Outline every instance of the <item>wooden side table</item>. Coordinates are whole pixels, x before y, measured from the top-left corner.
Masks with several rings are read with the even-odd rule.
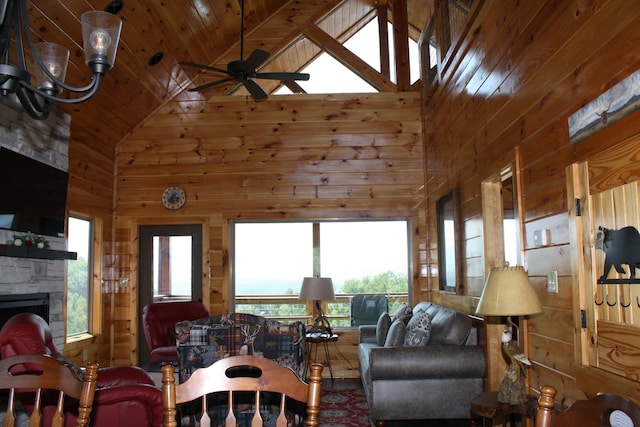
[[[329,343],[338,341],[339,335],[331,333],[313,333],[311,332],[306,334],[305,339],[309,346],[306,359],[306,366],[307,376],[310,369],[311,363],[316,363],[317,359],[318,345],[322,345],[324,349],[326,363],[329,369],[332,384],[334,379],[331,364],[329,349]],[[311,361],[311,356],[313,352],[313,361]]]
[[[486,426],[486,420],[492,420],[497,416],[502,415],[503,419],[503,427],[507,427],[507,420],[514,414],[519,414],[525,417],[534,417],[537,409],[537,396],[528,396],[526,403],[513,405],[497,401],[498,391],[495,392],[485,392],[481,393],[472,399],[471,404],[471,411],[475,414],[483,417],[483,426]]]

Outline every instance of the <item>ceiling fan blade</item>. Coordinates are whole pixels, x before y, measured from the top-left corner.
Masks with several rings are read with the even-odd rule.
[[[190,89],[188,89],[188,91],[193,92],[195,92],[203,90],[216,85],[230,81],[234,81],[236,79],[230,78],[227,78],[223,79],[207,83]]]
[[[253,81],[245,78],[242,82],[247,90],[251,95],[254,99],[259,101],[267,98],[267,95],[264,91],[258,84]]]
[[[228,71],[226,70],[215,67],[205,65],[191,62],[178,62],[179,65],[203,69],[205,70],[217,72],[225,74],[228,74]]]
[[[244,63],[244,67],[243,71],[250,72],[254,71],[260,65],[269,57],[270,53],[259,49],[255,49],[250,55]]]
[[[265,73],[259,72],[261,73],[256,73],[254,77],[257,78],[276,80],[300,80],[309,81],[310,75],[306,73],[284,72],[263,72]]]

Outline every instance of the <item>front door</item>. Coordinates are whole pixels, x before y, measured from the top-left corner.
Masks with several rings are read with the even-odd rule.
[[[139,363],[143,366],[149,363],[149,350],[146,343],[142,326],[142,310],[144,306],[152,302],[171,300],[193,300],[202,301],[202,224],[182,224],[180,225],[160,225],[140,226],[139,233],[139,290],[138,301],[139,325]]]

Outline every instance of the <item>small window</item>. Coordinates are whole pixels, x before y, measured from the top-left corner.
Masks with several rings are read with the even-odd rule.
[[[438,251],[439,280],[440,290],[451,292],[457,292],[457,284],[461,275],[460,270],[459,244],[458,203],[457,191],[453,190],[437,201]]]
[[[92,254],[93,230],[93,220],[70,216],[68,230],[69,251],[77,252],[77,259],[68,261],[67,280],[67,316],[66,335],[70,336],[89,332],[91,328],[91,312],[92,290],[91,282],[93,258]]]
[[[176,236],[166,235],[160,235],[158,236],[153,236],[153,295],[154,299],[161,299],[169,297],[182,297],[186,299],[191,299],[192,281],[191,269],[183,267],[191,265],[192,255],[192,236],[188,235],[180,235]]]

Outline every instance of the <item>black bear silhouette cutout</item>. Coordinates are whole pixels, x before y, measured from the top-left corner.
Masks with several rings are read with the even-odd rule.
[[[602,249],[605,253],[605,260],[603,273],[598,282],[605,283],[608,275],[613,266],[619,274],[628,274],[623,265],[629,266],[629,276],[632,280],[636,278],[636,268],[640,267],[640,234],[636,228],[632,226],[628,226],[617,230],[608,229],[600,225],[595,244],[596,249]]]

